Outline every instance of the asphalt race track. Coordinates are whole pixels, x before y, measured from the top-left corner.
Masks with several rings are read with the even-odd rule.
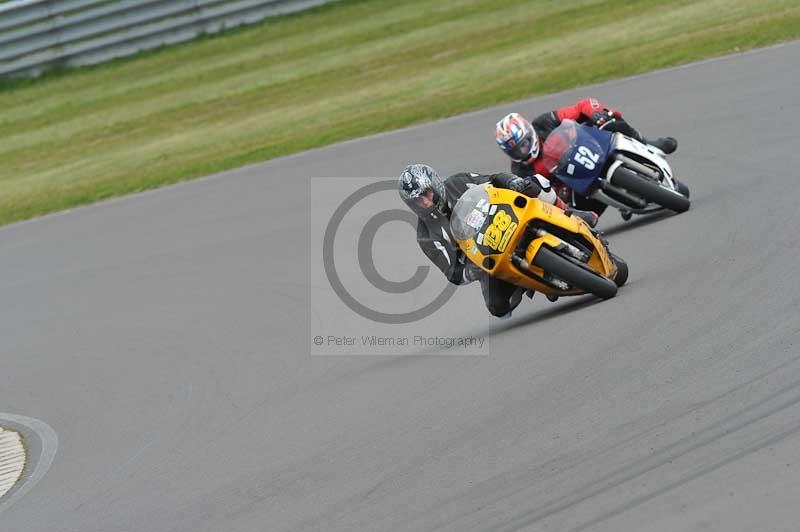
[[[526,101],[256,165],[213,177],[0,229],[0,361],[0,411],[41,420],[56,432],[59,447],[49,470],[28,493],[0,513],[2,532],[479,531],[797,531],[800,517],[800,337],[798,141],[800,41],[789,44]],[[482,309],[478,286],[467,286],[442,310],[450,330],[490,336],[490,352],[475,356],[312,356],[309,329],[312,284],[309,272],[309,179],[313,176],[396,176],[409,161],[427,161],[444,174],[461,170],[492,171],[507,167],[491,138],[494,121],[512,109],[531,115],[591,95],[622,109],[629,121],[649,135],[673,134],[681,141],[672,166],[691,186],[693,204],[689,213],[623,222],[614,210],[600,224],[631,269],[629,284],[607,303],[584,298],[549,303],[540,295],[523,303],[511,320],[496,322]],[[420,259],[410,230],[395,223],[405,236],[382,260]],[[438,291],[444,280],[431,278]]]

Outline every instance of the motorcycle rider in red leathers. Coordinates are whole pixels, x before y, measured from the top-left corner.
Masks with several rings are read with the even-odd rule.
[[[542,145],[551,132],[565,120],[572,120],[579,123],[601,126],[609,122],[605,127],[607,131],[618,132],[659,149],[666,154],[673,153],[677,148],[677,141],[670,136],[651,140],[644,137],[624,120],[618,110],[605,107],[599,99],[587,98],[565,107],[540,115],[530,122],[518,113],[510,113],[497,122],[495,139],[500,147],[511,159],[511,173],[523,177],[529,177],[537,174],[551,180],[560,198],[571,203],[578,209],[593,211],[601,214],[607,206],[591,199],[581,197],[576,194],[569,198],[569,189],[554,179],[548,164],[542,160]]]

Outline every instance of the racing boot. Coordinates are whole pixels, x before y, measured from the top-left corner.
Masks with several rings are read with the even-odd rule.
[[[608,240],[604,237],[603,233],[597,230],[596,227],[599,219],[599,215],[593,211],[583,211],[570,206],[564,209],[565,215],[574,215],[586,222],[594,236],[600,240],[604,245],[608,246]]]
[[[591,228],[595,227],[599,218],[599,215],[591,211],[585,211],[577,209],[566,203],[562,199],[557,196],[553,205],[564,211],[564,214],[568,216],[574,215],[586,222]]]
[[[573,215],[581,219],[589,225],[589,227],[594,228],[597,224],[599,217],[597,214],[591,211],[585,211],[576,209],[568,206],[563,212],[568,216]]]
[[[651,139],[643,138],[644,142],[655,147],[659,149],[666,154],[670,154],[676,151],[677,147],[677,140],[672,137],[660,137],[655,139]]]

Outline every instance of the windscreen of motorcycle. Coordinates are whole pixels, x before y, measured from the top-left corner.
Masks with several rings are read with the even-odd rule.
[[[459,241],[475,239],[485,222],[490,208],[489,196],[485,185],[478,185],[470,188],[461,196],[453,209],[450,220],[451,231],[454,237]]]
[[[612,136],[610,133],[586,126],[579,125],[570,120],[564,120],[561,125],[554,129],[548,137],[543,147],[543,162],[551,173],[563,183],[579,194],[584,195],[588,194],[601,174],[605,164]]]
[[[549,171],[554,175],[558,173],[559,168],[564,167],[571,156],[571,153],[576,143],[578,135],[577,124],[571,120],[565,120],[549,134],[543,146],[542,162]]]

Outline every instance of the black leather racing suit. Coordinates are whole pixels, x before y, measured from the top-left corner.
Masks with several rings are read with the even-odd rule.
[[[510,313],[520,302],[525,290],[488,275],[468,260],[456,243],[450,231],[449,220],[438,221],[420,218],[417,227],[417,240],[420,247],[425,254],[445,275],[450,282],[459,285],[479,280],[487,309],[495,316],[501,317]],[[474,173],[459,173],[451,176],[444,181],[447,203],[451,211],[462,194],[471,186],[488,183],[499,188],[511,189],[552,204],[557,199],[547,180],[539,175],[524,179],[512,174],[504,173],[485,175]]]

